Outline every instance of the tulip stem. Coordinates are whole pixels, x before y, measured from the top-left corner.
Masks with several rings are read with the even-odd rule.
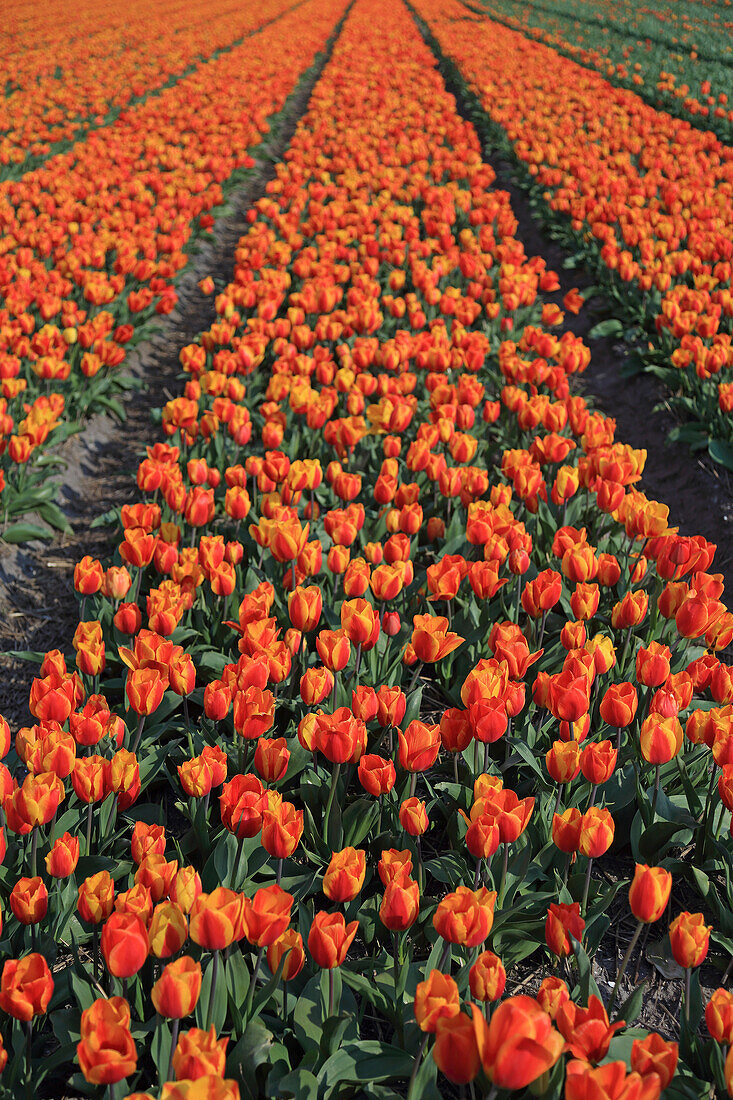
[[[334,970],[332,966],[328,971],[328,1017],[329,1019],[334,1015],[335,1003],[335,993]]]
[[[703,826],[702,841],[700,851],[701,862],[704,862],[706,854],[709,820],[713,793],[716,780],[717,767],[713,762],[710,782],[707,793],[704,813],[703,818]]]
[[[562,784],[558,783],[556,797],[554,805],[553,816],[557,815],[559,810],[562,792]]]
[[[593,859],[589,857],[586,873],[581,909],[581,914],[585,914],[587,904]]]
[[[508,843],[504,843],[502,870],[497,904],[499,908],[502,908],[505,894],[508,869],[508,864],[509,852]]]
[[[265,947],[260,947],[257,956],[250,983],[245,1010],[245,1016],[248,1020],[254,998],[256,984],[263,956],[265,951]]]
[[[324,829],[323,836],[324,842],[328,843],[329,832],[330,816],[341,768],[341,763],[335,763],[333,769],[331,781],[331,786],[324,816]]]
[[[134,741],[131,748],[132,754],[136,753],[141,740],[145,721],[145,715],[141,715]]]
[[[178,1035],[180,1024],[180,1018],[173,1018],[171,1028],[171,1044],[169,1061],[167,1073],[167,1080],[169,1081],[173,1079],[173,1061],[178,1039]]]
[[[542,644],[544,634],[547,615],[548,614],[547,610],[544,610],[542,615],[539,632],[537,643],[537,647],[540,648]]]
[[[32,1085],[32,1030],[33,1018],[27,1021],[26,1028],[26,1093],[28,1100],[30,1100],[33,1094]]]
[[[31,855],[30,859],[31,867],[31,877],[36,877],[37,858],[38,836],[38,825],[33,830],[31,845]]]
[[[86,832],[86,854],[88,857],[91,853],[91,840],[92,826],[93,804],[91,800],[88,805],[87,813]]]
[[[685,998],[684,1013],[685,1023],[689,1028],[690,1016],[690,995],[691,973],[691,968],[685,968],[684,981],[684,994]]]
[[[613,988],[609,1005],[609,1019],[611,1017],[622,978],[627,967],[631,956],[640,935],[644,922],[639,921],[622,961],[617,976],[615,984]]]
[[[653,825],[655,820],[657,802],[660,788],[660,765],[657,763],[655,771],[655,780],[651,811],[651,817],[650,824]]]
[[[212,978],[209,993],[209,999],[207,1007],[207,1016],[206,1029],[209,1030],[212,1025],[212,1020],[219,969],[219,951],[215,950],[213,955],[212,972]]]
[[[408,1087],[407,1100],[413,1100],[415,1083],[420,1066],[429,1038],[429,1033],[426,1033],[422,1042],[414,1064]]]

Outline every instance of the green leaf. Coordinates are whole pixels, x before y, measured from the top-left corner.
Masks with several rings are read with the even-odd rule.
[[[172,1046],[172,1033],[167,1021],[159,1017],[156,1023],[151,1046],[151,1056],[157,1069],[159,1080],[167,1080]]]
[[[658,821],[643,831],[639,840],[638,849],[640,854],[646,862],[657,863],[663,856],[665,851],[673,837],[686,828],[683,824],[666,821]]]
[[[30,523],[20,522],[9,526],[5,531],[2,537],[6,543],[15,544],[19,544],[34,540],[41,539],[49,540],[53,538],[53,532],[49,530]]]
[[[644,998],[644,993],[648,984],[646,980],[640,983],[623,1003],[618,1010],[617,1019],[625,1021],[627,1025],[633,1024],[640,1014]]]
[[[588,333],[589,339],[597,339],[623,335],[623,325],[617,318],[609,318],[595,325]]]
[[[257,1068],[268,1062],[274,1034],[260,1021],[255,1019],[249,1022],[244,1033],[227,1058],[227,1076],[234,1077],[239,1083],[242,1096],[246,1099],[255,1100],[262,1094],[257,1083]]]
[[[317,1100],[318,1094],[318,1082],[316,1078],[309,1070],[300,1067],[280,1079],[276,1093],[277,1097],[293,1097],[299,1100]]]
[[[51,526],[66,534],[71,533],[72,529],[65,515],[56,504],[51,502],[43,504],[39,507],[38,511],[42,518]]]
[[[414,1055],[397,1047],[374,1040],[367,1040],[356,1043],[349,1043],[344,1045],[326,1060],[318,1075],[318,1082],[326,1097],[332,1094],[333,1090],[346,1083],[358,1084],[388,1080],[395,1077],[399,1078],[410,1077],[414,1064]]]
[[[357,799],[347,808],[342,817],[343,833],[343,845],[357,847],[375,827],[379,816],[379,806],[377,801],[373,799]]]
[[[713,461],[723,465],[728,470],[733,471],[733,445],[723,440],[713,439],[708,442],[708,452]]]
[[[204,971],[201,993],[196,1009],[196,1025],[206,1031],[213,1023],[217,1035],[222,1031],[226,1019],[227,1003],[227,984],[223,959],[218,958],[218,953],[214,953]]]

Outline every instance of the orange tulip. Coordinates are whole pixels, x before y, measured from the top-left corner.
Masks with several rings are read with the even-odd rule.
[[[634,876],[629,892],[629,901],[632,912],[639,922],[646,923],[652,923],[660,919],[666,907],[671,892],[672,880],[671,874],[663,868],[636,864]]]
[[[201,965],[188,956],[184,956],[165,966],[160,977],[152,987],[151,998],[156,1012],[161,1016],[178,1019],[190,1015],[196,1006],[201,992],[202,978]]]
[[[308,937],[308,948],[316,964],[323,969],[331,969],[342,964],[359,927],[359,921],[352,921],[347,925],[341,913],[330,914],[321,910],[315,914]]]
[[[439,1019],[458,1015],[460,1011],[460,999],[457,985],[454,979],[433,968],[426,980],[418,983],[414,1001],[414,1014],[421,1030],[430,1033],[435,1032]]]
[[[563,1038],[553,1027],[549,1016],[531,997],[519,995],[502,1002],[494,1011],[488,1025],[483,1014],[475,1005],[471,1006],[478,1048],[483,1068],[492,1083],[500,1089],[516,1090],[525,1088],[547,1071],[558,1061],[564,1046]]]

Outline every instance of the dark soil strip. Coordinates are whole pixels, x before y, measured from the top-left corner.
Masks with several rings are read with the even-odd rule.
[[[657,379],[643,372],[624,378],[620,372],[630,350],[613,338],[589,338],[589,332],[602,316],[614,315],[614,305],[599,291],[577,316],[566,311],[564,327],[581,336],[591,350],[591,361],[579,384],[594,405],[617,422],[617,440],[648,451],[641,490],[670,507],[670,524],[678,526],[683,535],[701,534],[718,546],[713,569],[723,574],[727,590],[733,593],[733,483],[724,470],[691,454],[685,443],[669,444],[668,433],[680,421],[668,408],[653,411],[669,393]],[[416,16],[418,26],[438,58],[440,71],[462,114],[474,125],[480,138],[483,156],[497,174],[496,186],[508,192],[518,225],[518,235],[529,255],[544,256],[549,268],[557,272],[561,290],[543,297],[562,305],[562,298],[572,286],[583,290],[598,283],[591,270],[581,267],[570,270],[564,265],[573,263],[573,254],[552,237],[530,203],[523,183],[530,178],[523,167],[501,152],[492,136],[493,125],[453,62],[447,58],[425,24]]]
[[[116,545],[109,527],[91,528],[92,521],[103,514],[138,498],[135,473],[144,448],[161,437],[151,415],[180,392],[179,350],[215,320],[214,296],[203,296],[196,283],[205,275],[213,275],[218,289],[233,278],[236,245],[247,230],[246,212],[263,194],[289,144],[348,13],[348,8],[325,48],[291,94],[281,113],[272,120],[269,138],[251,154],[257,162],[244,184],[228,194],[227,207],[231,212],[218,219],[210,238],[203,242],[177,286],[179,301],[176,311],[162,320],[159,334],[136,348],[126,365],[127,373],[145,383],[127,399],[124,424],[105,415],[92,416],[82,432],[57,451],[68,465],[58,481],[58,500],[73,529],[73,534],[40,546],[36,543],[16,547],[0,543],[0,712],[14,727],[32,721],[27,705],[31,683],[38,666],[7,651],[43,653],[57,647],[72,657],[71,639],[79,619],[79,604],[73,585],[74,564],[86,553],[109,561]]]

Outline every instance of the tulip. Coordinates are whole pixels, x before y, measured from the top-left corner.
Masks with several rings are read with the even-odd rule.
[[[708,951],[711,926],[706,926],[702,913],[693,914],[683,911],[671,923],[669,931],[672,953],[678,965],[686,969],[699,966],[704,960]]]
[[[506,983],[506,971],[499,957],[489,950],[481,952],[469,971],[469,983],[471,994],[477,1001],[487,1002],[499,1000],[503,995]]]
[[[713,1038],[721,1044],[733,1045],[733,992],[721,987],[714,991],[705,1009],[705,1019],[708,1030]]]
[[[105,921],[112,911],[114,900],[114,884],[108,871],[102,871],[85,879],[78,890],[78,911],[82,919],[89,923],[97,925]]]
[[[243,899],[232,890],[222,887],[218,887],[210,893],[200,893],[191,909],[189,933],[192,940],[207,950],[221,950],[230,945],[237,936],[241,920]]]
[[[662,868],[643,865],[636,865],[634,877],[629,892],[629,902],[632,911],[637,920],[643,923],[653,923],[660,919],[665,909],[671,893],[672,877],[670,873]]]
[[[548,977],[542,981],[536,997],[538,1004],[554,1021],[561,1006],[569,1000],[570,995],[566,983],[558,977]]]
[[[159,1015],[169,1018],[180,1019],[192,1013],[200,996],[202,981],[201,965],[186,955],[165,966],[160,977],[152,987],[151,998],[156,1011]]]
[[[323,969],[332,969],[342,964],[359,927],[359,921],[352,921],[347,925],[341,913],[330,914],[321,910],[315,914],[308,937],[308,948],[316,964]]]
[[[213,1026],[208,1032],[194,1027],[181,1034],[173,1052],[172,1065],[176,1078],[180,1081],[194,1081],[204,1078],[222,1078],[225,1070],[226,1060],[226,1050],[229,1038],[217,1039]],[[209,1096],[208,1090],[204,1093],[208,1100]]]
[[[628,682],[622,682],[610,686],[605,692],[599,708],[601,717],[610,725],[620,730],[630,725],[635,716],[638,704],[638,697],[634,685]]]
[[[433,1057],[440,1071],[453,1083],[462,1085],[471,1081],[477,1076],[481,1065],[474,1027],[471,1018],[459,1011],[456,1015],[439,1018],[435,1029],[436,1040],[433,1049]]]
[[[453,978],[435,969],[430,972],[427,979],[418,983],[414,1001],[414,1014],[421,1031],[429,1033],[435,1032],[439,1019],[457,1016],[460,1011],[460,999],[457,985]]]
[[[495,1010],[488,1025],[482,1012],[475,1005],[471,1006],[477,1043],[483,1069],[494,1085],[499,1089],[516,1090],[525,1088],[555,1065],[561,1054],[564,1044],[562,1036],[553,1027],[549,1016],[531,997],[519,995],[502,1002]]]
[[[48,890],[39,875],[31,878],[23,877],[18,879],[11,890],[9,901],[12,912],[18,921],[25,925],[35,925],[44,919],[48,906]]]
[[[440,936],[448,942],[470,947],[475,947],[487,938],[493,924],[494,908],[497,896],[495,892],[491,892],[480,889],[475,891],[461,885],[456,891],[448,895],[439,903],[433,918],[433,925]]]
[[[145,923],[138,915],[128,912],[116,912],[111,914],[103,926],[101,936],[101,949],[107,968],[113,976],[125,979],[137,973],[145,961],[149,953],[149,941]]]
[[[51,973],[44,957],[37,953],[32,953],[18,960],[10,959],[5,961],[0,982],[0,1008],[15,1019],[25,1022],[31,1021],[34,1017],[45,1013],[53,993],[54,983]]]
[[[294,929],[288,929],[268,947],[266,956],[268,966],[272,974],[276,974],[283,958],[285,959],[281,975],[283,982],[288,982],[297,976],[304,966],[305,956],[301,934]]]
[[[166,958],[180,951],[188,936],[188,922],[182,908],[176,903],[172,901],[163,901],[156,905],[151,918],[148,930],[149,943],[151,952],[158,958]]]
[[[59,878],[67,878],[73,873],[78,862],[80,851],[80,844],[79,839],[66,832],[57,839],[45,859],[47,873],[52,877]]]
[[[580,906],[578,902],[570,904],[552,904],[549,909],[545,924],[545,937],[547,945],[552,952],[560,958],[566,957],[574,951],[570,936],[580,943],[586,923],[580,915]]]
[[[84,1077],[90,1084],[113,1085],[131,1075],[136,1070],[137,1054],[129,1028],[130,1019],[128,1005],[120,998],[113,998],[109,1000],[99,999],[81,1014],[81,1040],[77,1046],[77,1057]]]
[[[259,948],[268,947],[283,935],[290,921],[293,897],[278,885],[274,884],[257,890],[252,899],[244,898],[242,902],[242,911],[241,918],[244,934],[249,942]]]
[[[586,1009],[569,1000],[561,1005],[557,1013],[555,1021],[559,1030],[566,1041],[566,1047],[574,1056],[587,1062],[596,1063],[605,1058],[612,1038],[616,1031],[624,1027],[624,1020],[610,1024],[607,1012],[601,1000],[596,995],[591,995]]]
[[[645,1078],[652,1074],[659,1076],[662,1091],[666,1088],[674,1076],[678,1059],[678,1043],[668,1042],[655,1032],[651,1033],[643,1039],[635,1039],[632,1045],[630,1060],[632,1070]]]
[[[353,900],[359,893],[363,885],[366,871],[366,854],[364,850],[357,850],[352,847],[348,847],[339,852],[333,853],[323,878],[323,891],[326,897],[335,902],[341,903]]]
[[[629,902],[631,910],[637,920],[637,926],[619,969],[609,1005],[609,1011],[612,1011],[621,980],[644,924],[654,923],[661,917],[667,905],[671,893],[672,875],[663,868],[636,864],[635,873],[629,891]]]
[[[359,760],[358,771],[358,778],[362,786],[368,793],[377,798],[389,792],[392,788],[396,780],[396,771],[393,762],[375,754],[366,754]]]
[[[420,895],[418,883],[405,874],[391,880],[387,884],[379,912],[380,918],[385,927],[394,932],[401,932],[412,926],[416,920],[419,910]]]
[[[626,1065],[621,1061],[610,1062],[595,1068],[584,1061],[573,1060],[568,1063],[566,1074],[565,1097],[569,1100],[587,1100],[591,1097],[603,1098],[603,1100],[652,1100],[659,1095],[659,1085],[651,1078],[648,1086],[643,1078],[635,1072],[627,1074]]]

